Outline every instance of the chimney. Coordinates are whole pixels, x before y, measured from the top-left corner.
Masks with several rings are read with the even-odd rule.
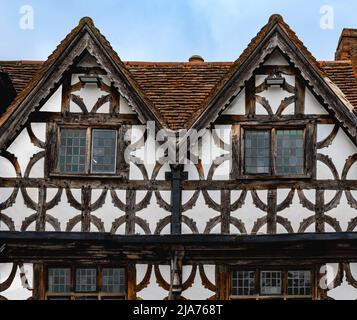
[[[206,61],[199,55],[194,55],[190,57],[189,60],[190,63],[202,63]]]
[[[354,67],[356,78],[357,76],[357,29],[345,29],[344,28],[340,37],[338,47],[335,56],[335,60],[351,60]]]

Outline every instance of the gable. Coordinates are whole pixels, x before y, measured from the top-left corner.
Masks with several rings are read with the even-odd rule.
[[[88,18],[84,18],[76,28],[62,41],[60,45],[44,64],[41,69],[22,92],[18,96],[5,113],[0,119],[0,147],[8,145],[24,126],[31,114],[42,107],[42,106],[61,85],[65,74],[78,58],[88,53],[105,72],[109,81],[113,86],[135,111],[142,123],[152,120],[156,122],[157,126],[160,128],[164,121],[159,113],[139,87],[109,44],[94,26],[92,21]]]
[[[307,85],[324,107],[344,129],[347,134],[356,145],[357,141],[356,130],[357,118],[354,112],[354,107],[347,99],[343,92],[329,79],[316,60],[307,50],[289,27],[280,16],[276,15],[271,17],[268,24],[261,30],[241,56],[233,65],[231,69],[218,85],[212,91],[200,113],[196,113],[188,124],[187,128],[199,129],[209,127],[217,118],[234,100],[245,86],[247,96],[247,90],[246,86],[248,81],[253,78],[255,71],[267,62],[274,61],[276,57],[270,56],[279,50],[290,64],[292,66],[297,69],[301,78]],[[280,59],[280,62],[287,63]]]

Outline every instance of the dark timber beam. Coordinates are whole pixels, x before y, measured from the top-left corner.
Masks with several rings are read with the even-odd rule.
[[[169,235],[139,235],[123,236],[106,233],[25,232],[0,232],[0,247],[6,244],[5,248],[0,254],[0,263],[18,262],[29,263],[60,263],[64,258],[70,263],[107,263],[111,262],[171,264],[173,257],[172,252],[184,251],[183,265],[200,263],[209,264],[253,265],[259,262],[269,265],[291,264],[302,265],[306,263],[340,263],[357,262],[357,233],[314,233],[267,235]],[[180,270],[176,267],[171,270]]]

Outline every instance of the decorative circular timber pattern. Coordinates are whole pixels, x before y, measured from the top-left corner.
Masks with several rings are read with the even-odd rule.
[[[107,103],[112,101],[112,99],[111,95],[104,95],[99,98],[93,107],[90,113],[97,113],[100,108]]]
[[[349,172],[352,167],[357,161],[357,153],[348,158],[346,161],[346,163],[343,170],[341,179],[343,180],[347,180],[347,177]],[[349,190],[345,190],[345,194],[347,199],[348,204],[354,209],[357,209],[357,201],[352,194],[353,193]]]
[[[336,232],[342,232],[342,230],[338,221],[334,218],[330,216],[326,215],[324,215],[322,219],[324,223],[326,223],[332,227]],[[307,218],[302,221],[299,228],[298,233],[304,233],[307,229],[310,226],[315,223],[316,223],[316,217],[315,215]]]
[[[287,97],[281,101],[280,105],[276,113],[276,116],[281,116],[286,109],[292,104],[296,102],[296,96],[289,96],[291,97]]]
[[[339,175],[335,166],[332,161],[328,156],[320,154],[317,155],[317,160],[321,162],[327,166],[331,171],[335,180],[337,181],[340,180]],[[335,208],[339,205],[343,192],[342,190],[338,190],[334,196],[331,201],[330,201],[326,204],[323,205],[323,209],[325,213]],[[304,190],[299,189],[298,192],[299,197],[301,205],[311,211],[315,211],[316,210],[316,206],[311,201],[307,199],[303,191]]]
[[[11,271],[8,277],[4,282],[0,283],[0,292],[3,292],[10,288],[11,284],[12,284],[17,272],[18,265],[15,262],[14,264],[13,262]]]
[[[21,226],[21,231],[23,232],[27,231],[27,230],[31,224],[37,220],[37,214],[32,214],[24,219]],[[46,214],[45,219],[46,223],[50,224],[52,226],[55,231],[60,232],[61,230],[60,223],[57,219],[52,216],[48,214]]]
[[[137,216],[135,216],[134,218],[133,216],[134,222],[134,223],[142,228],[146,235],[150,235],[151,233],[151,231],[149,225],[147,221]],[[112,227],[110,232],[111,234],[115,234],[120,227],[121,226],[127,222],[127,216],[125,215],[118,218],[112,223]]]
[[[269,101],[265,98],[258,95],[255,96],[256,103],[258,103],[260,105],[267,111],[268,115],[272,116],[274,115],[271,107]]]
[[[233,225],[240,233],[241,234],[247,234],[247,232],[244,224],[241,220],[231,216],[230,215],[229,220],[230,225]],[[217,216],[209,220],[204,231],[204,234],[209,234],[216,226],[222,222],[222,218],[221,216]]]
[[[32,129],[31,122],[27,127],[27,131],[30,138],[31,143],[36,147],[40,148],[41,149],[45,149],[46,147],[46,143],[39,139],[34,133]]]
[[[20,165],[19,166],[18,159],[13,154],[7,151],[2,151],[0,155],[0,157],[2,157],[6,159],[11,163],[14,168],[16,175],[17,178],[21,178],[22,177]]]
[[[83,99],[80,96],[72,94],[70,96],[70,100],[78,106],[84,114],[88,114],[88,111]]]
[[[68,221],[66,228],[66,232],[71,232],[77,224],[81,223],[82,221],[82,215],[78,215]],[[105,232],[104,224],[101,220],[101,219],[93,215],[89,215],[90,221],[97,229],[100,232]]]
[[[282,225],[287,231],[289,233],[294,233],[294,231],[289,220],[286,218],[279,216],[277,216],[276,219],[278,224]],[[264,226],[267,224],[267,216],[263,216],[265,217],[260,218],[255,222],[252,230],[252,234],[258,234],[259,230]]]
[[[182,223],[188,226],[188,227],[191,231],[194,234],[198,234],[199,232],[195,221],[192,219],[184,215],[182,217]],[[157,226],[154,234],[156,235],[160,235],[162,231],[165,227],[171,223],[171,216],[166,216],[166,217],[160,220],[157,224]]]
[[[170,284],[166,281],[162,275],[160,270],[159,265],[155,265],[154,268],[154,272],[156,277],[157,283],[160,287],[167,291],[170,291]],[[182,291],[184,291],[191,287],[192,287],[193,284],[197,273],[197,266],[198,265],[194,264],[190,267],[192,267],[190,274],[186,281],[183,282],[182,287]]]
[[[4,210],[13,206],[14,205],[19,191],[19,187],[15,187],[12,192],[10,196],[4,201],[0,203],[0,210]]]

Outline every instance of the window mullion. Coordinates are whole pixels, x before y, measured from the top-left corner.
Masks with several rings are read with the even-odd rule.
[[[87,129],[86,138],[87,136],[86,147],[86,173],[89,174],[91,173],[91,169],[92,153],[92,130],[89,126]]]
[[[276,128],[272,128],[271,133],[271,154],[270,159],[271,173],[272,175],[276,175],[276,167],[277,149],[277,139]]]

